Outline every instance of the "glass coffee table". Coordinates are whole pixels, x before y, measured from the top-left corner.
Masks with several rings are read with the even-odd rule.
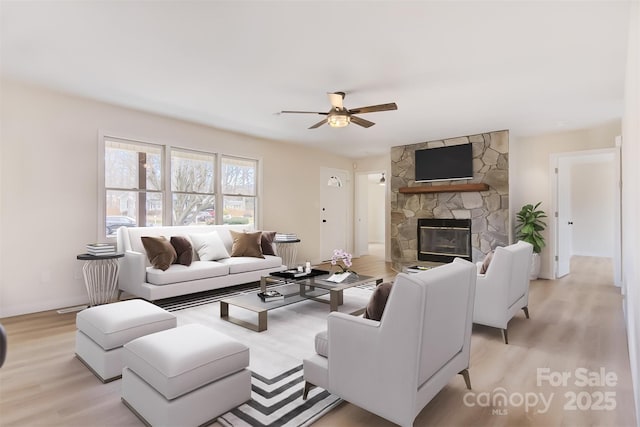
[[[281,274],[275,273],[261,278],[260,290],[220,300],[220,314],[221,318],[230,322],[258,332],[267,330],[267,311],[307,300],[312,300],[329,304],[329,311],[337,311],[339,306],[343,304],[343,290],[371,282],[381,283],[382,279],[368,276],[352,274],[340,283],[334,283],[327,280],[332,274],[321,270],[312,270],[312,275],[296,277],[285,277]],[[229,316],[229,305],[254,312],[258,315],[257,324]],[[268,290],[277,290],[285,298],[271,301],[263,301],[257,293],[266,291],[269,284],[276,284]],[[329,300],[319,298],[328,294]]]

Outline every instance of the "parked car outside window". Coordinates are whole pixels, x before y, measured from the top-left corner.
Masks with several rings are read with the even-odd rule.
[[[133,218],[125,216],[106,216],[106,231],[107,235],[111,235],[115,234],[117,229],[121,227],[136,227],[137,225],[136,220]]]

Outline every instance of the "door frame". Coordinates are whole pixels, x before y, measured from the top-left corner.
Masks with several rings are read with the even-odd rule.
[[[614,280],[614,285],[620,287],[622,282],[622,261],[621,242],[622,238],[621,223],[621,187],[620,148],[616,139],[616,147],[612,148],[579,151],[562,153],[553,153],[550,155],[551,195],[551,202],[552,208],[549,216],[550,220],[548,224],[549,230],[549,241],[551,260],[553,267],[553,279],[558,278],[558,261],[555,259],[558,254],[558,215],[559,179],[556,171],[558,167],[560,158],[578,158],[602,154],[613,154],[613,162],[615,181],[613,190],[614,196],[614,254],[613,258]]]
[[[389,174],[386,169],[374,169],[376,170],[360,171],[356,172],[355,177],[354,211],[354,256],[368,255],[368,248],[361,248],[359,244],[363,237],[361,233],[365,232],[368,236],[368,229],[363,231],[359,219],[367,213],[360,212],[363,199],[368,198],[368,180],[360,178],[373,174],[381,175],[384,172],[386,181],[385,185],[384,208],[384,218],[385,226],[384,237],[385,261],[390,261],[389,248],[389,243],[390,224],[389,217],[390,181]]]

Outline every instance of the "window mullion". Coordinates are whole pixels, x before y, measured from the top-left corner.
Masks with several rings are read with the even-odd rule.
[[[172,146],[167,145],[163,151],[163,189],[163,204],[164,208],[163,215],[163,224],[172,225],[178,225],[173,223],[173,200],[171,182],[172,177],[171,162],[171,154]]]

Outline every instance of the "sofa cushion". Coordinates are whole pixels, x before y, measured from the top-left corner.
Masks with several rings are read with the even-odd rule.
[[[262,231],[261,240],[261,247],[263,255],[276,255],[273,242],[275,237],[276,231]]]
[[[186,266],[178,264],[173,264],[165,271],[148,266],[146,272],[147,282],[154,285],[164,285],[181,282],[203,279],[228,275],[230,270],[228,266],[214,261],[193,261],[190,266]]]
[[[167,270],[171,264],[173,264],[177,258],[176,251],[169,241],[163,236],[154,237],[150,236],[143,236],[141,239],[148,258],[153,267],[162,270]]]
[[[211,261],[229,257],[229,254],[222,240],[217,232],[211,232],[213,233],[195,234],[189,235],[195,249],[201,261]]]
[[[190,242],[186,237],[182,236],[172,236],[170,239],[170,243],[174,248],[176,252],[177,256],[175,263],[181,264],[187,266],[191,264],[193,260],[193,250],[192,246]]]
[[[262,232],[240,232],[230,231],[233,241],[231,257],[249,257],[264,258],[261,245]]]
[[[252,257],[234,257],[218,260],[218,263],[228,266],[230,274],[240,273],[272,268],[276,268],[282,266],[282,259],[279,257],[266,255],[264,259]]]

